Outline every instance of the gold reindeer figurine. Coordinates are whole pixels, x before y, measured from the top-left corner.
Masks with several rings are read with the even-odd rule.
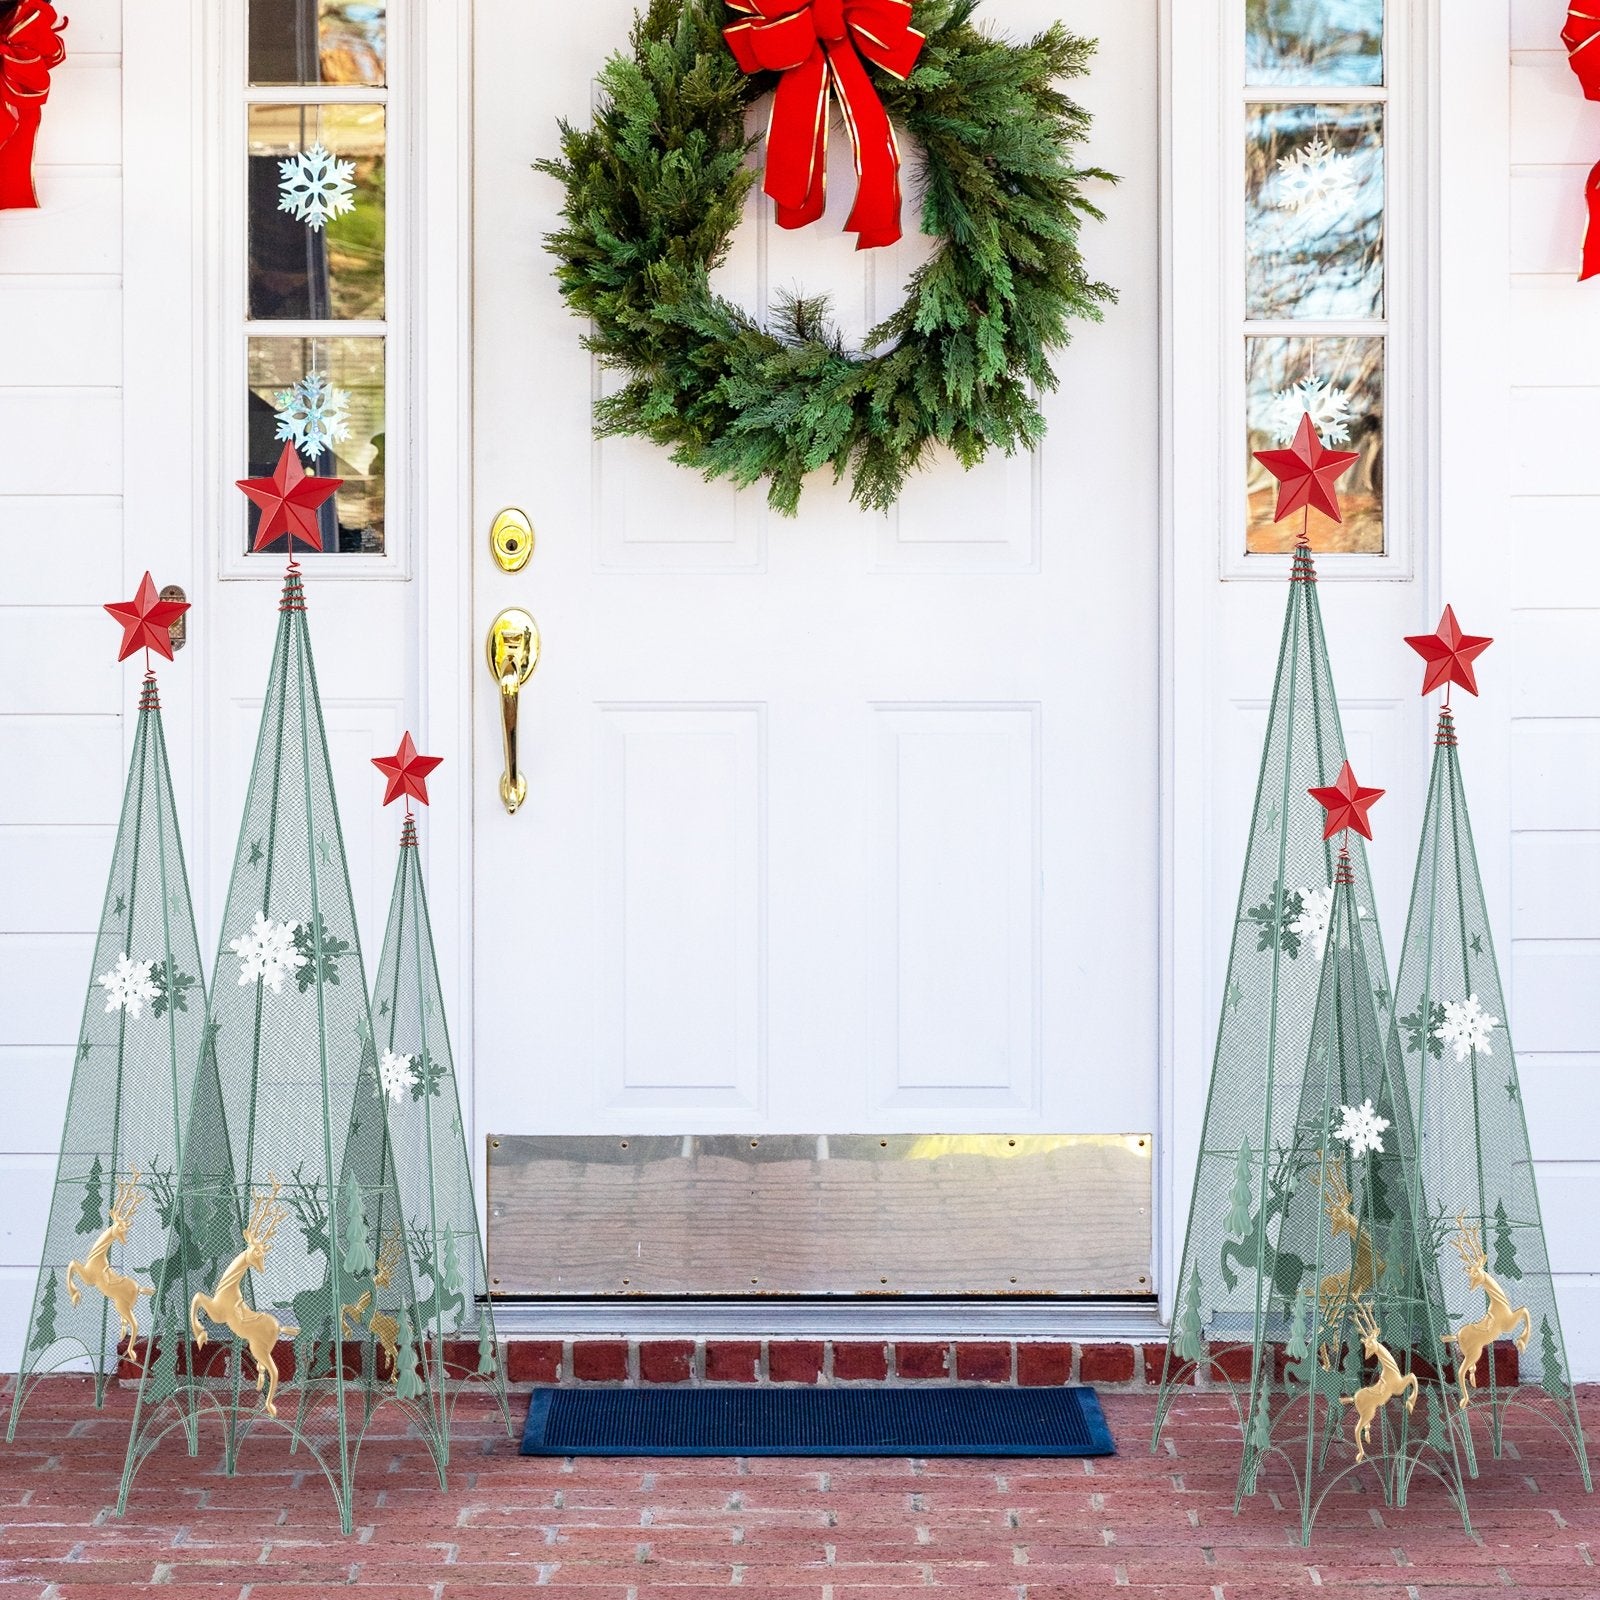
[[[1355,1216],[1352,1194],[1345,1181],[1341,1163],[1336,1159],[1325,1158],[1317,1181],[1323,1192],[1324,1207],[1333,1235],[1349,1237],[1353,1242],[1354,1260],[1350,1269],[1323,1277],[1319,1290],[1319,1309],[1324,1325],[1330,1325],[1341,1317],[1346,1306],[1371,1293],[1386,1264],[1374,1249],[1370,1235]],[[1320,1352],[1321,1364],[1326,1370],[1332,1366],[1327,1346],[1323,1345]]]
[[[1465,1410],[1471,1402],[1471,1391],[1476,1388],[1476,1368],[1481,1355],[1499,1338],[1511,1336],[1520,1322],[1524,1329],[1515,1340],[1519,1351],[1525,1351],[1531,1338],[1531,1316],[1527,1306],[1513,1308],[1505,1291],[1487,1269],[1487,1255],[1482,1246],[1479,1227],[1465,1225],[1463,1213],[1456,1217],[1457,1231],[1453,1241],[1466,1269],[1470,1286],[1485,1293],[1488,1303],[1486,1315],[1464,1324],[1456,1333],[1442,1335],[1442,1343],[1455,1343],[1458,1349],[1457,1375],[1460,1394],[1459,1409]]]
[[[143,1197],[139,1184],[141,1174],[135,1167],[126,1181],[119,1181],[107,1228],[97,1237],[84,1262],[71,1261],[65,1271],[66,1286],[72,1305],[79,1305],[81,1295],[74,1279],[104,1295],[116,1311],[131,1348],[138,1335],[136,1305],[137,1297],[153,1295],[153,1290],[114,1270],[108,1261],[113,1244],[126,1244],[130,1223]]]
[[[273,1351],[280,1337],[293,1337],[300,1329],[282,1326],[270,1312],[254,1310],[243,1298],[241,1286],[246,1271],[261,1271],[277,1229],[288,1213],[277,1201],[281,1182],[273,1176],[269,1196],[252,1196],[251,1218],[242,1235],[247,1248],[233,1259],[222,1275],[213,1295],[196,1294],[191,1303],[191,1327],[197,1346],[203,1347],[208,1339],[199,1319],[199,1311],[245,1340],[257,1368],[256,1389],[261,1392],[265,1384],[264,1409],[269,1416],[276,1417],[275,1394],[280,1378]]]
[[[1341,1404],[1354,1407],[1358,1419],[1354,1434],[1357,1447],[1356,1464],[1363,1462],[1372,1424],[1379,1409],[1390,1400],[1402,1394],[1407,1394],[1405,1405],[1408,1413],[1414,1411],[1419,1388],[1415,1374],[1402,1374],[1393,1355],[1383,1343],[1373,1312],[1361,1300],[1353,1300],[1352,1311],[1362,1334],[1363,1351],[1366,1357],[1379,1362],[1380,1372],[1375,1382],[1358,1390],[1354,1396],[1340,1396]]]

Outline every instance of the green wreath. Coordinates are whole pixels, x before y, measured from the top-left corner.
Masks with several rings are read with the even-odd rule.
[[[638,435],[670,448],[675,462],[744,487],[768,479],[770,504],[793,515],[807,474],[825,466],[852,479],[852,499],[869,508],[888,509],[935,443],[948,446],[969,470],[996,446],[1009,453],[1037,445],[1047,429],[1038,396],[1058,386],[1049,353],[1069,342],[1072,318],[1097,319],[1116,291],[1088,277],[1077,245],[1082,218],[1103,216],[1083,192],[1086,180],[1116,181],[1108,172],[1073,165],[1072,148],[1088,134],[1090,116],[1056,86],[1085,72],[1095,45],[1056,25],[1023,46],[993,38],[971,23],[979,0],[922,0],[914,18],[928,42],[905,83],[876,72],[872,79],[892,120],[914,137],[924,154],[923,231],[942,243],[913,279],[906,303],[865,338],[872,356],[848,352],[832,325],[826,297],[784,296],[766,327],[710,289],[709,273],[724,260],[752,183],[745,112],[777,83],[777,74],[744,75],[724,40],[721,0],[653,0],[634,21],[629,51],[612,56],[601,73],[601,104],[591,128],[561,124],[562,156],[536,165],[565,186],[564,227],[547,239],[568,308],[592,324],[586,345],[628,381],[596,406],[597,436]]]

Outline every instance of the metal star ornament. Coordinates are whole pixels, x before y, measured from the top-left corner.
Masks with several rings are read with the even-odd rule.
[[[170,661],[174,659],[170,633],[170,626],[191,607],[185,602],[162,600],[151,575],[147,570],[134,599],[125,602],[105,604],[104,608],[123,628],[124,634],[118,660],[125,660],[140,649],[154,651]]]
[[[1421,693],[1425,696],[1442,687],[1446,688],[1447,700],[1450,687],[1458,685],[1474,695],[1479,694],[1473,663],[1494,641],[1491,637],[1465,635],[1460,628],[1452,608],[1447,604],[1435,634],[1423,636],[1406,636],[1405,642],[1423,658],[1425,663],[1424,683]]]
[[[412,797],[424,805],[429,804],[425,780],[442,762],[443,758],[420,755],[411,736],[407,731],[395,756],[373,758],[373,763],[384,774],[387,784],[384,802],[386,806],[402,796],[406,797],[408,810]]]
[[[1363,788],[1358,784],[1350,764],[1345,761],[1335,786],[1309,789],[1309,795],[1327,811],[1324,840],[1352,828],[1369,841],[1373,838],[1367,812],[1385,793],[1383,789]]]
[[[287,443],[270,478],[237,480],[237,487],[262,511],[253,546],[258,552],[278,538],[287,535],[291,555],[297,538],[319,553],[324,547],[318,516],[319,509],[342,485],[344,480],[314,477],[306,472],[292,443]]]
[[[1280,484],[1274,520],[1279,523],[1298,510],[1316,509],[1336,522],[1342,522],[1335,483],[1359,457],[1359,453],[1328,450],[1322,445],[1311,416],[1306,413],[1290,447],[1254,453],[1254,457]]]

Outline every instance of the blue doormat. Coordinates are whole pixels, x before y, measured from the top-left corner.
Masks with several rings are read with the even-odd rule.
[[[698,1389],[536,1388],[531,1401],[520,1453],[537,1456],[1068,1457],[1112,1455],[1116,1451],[1097,1396],[1091,1388],[1001,1388],[966,1386],[919,1388],[800,1389],[711,1387]]]

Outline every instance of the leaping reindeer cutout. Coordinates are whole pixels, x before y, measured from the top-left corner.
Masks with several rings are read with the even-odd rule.
[[[272,1176],[269,1196],[252,1196],[251,1218],[242,1235],[247,1248],[235,1257],[223,1273],[213,1294],[196,1293],[191,1303],[191,1327],[197,1346],[203,1347],[208,1339],[198,1317],[202,1309],[211,1320],[224,1325],[246,1342],[257,1369],[256,1388],[259,1393],[265,1384],[264,1411],[276,1418],[275,1395],[280,1378],[273,1351],[280,1337],[293,1337],[300,1329],[282,1326],[270,1312],[254,1310],[243,1298],[241,1283],[247,1271],[261,1271],[276,1232],[288,1212],[278,1201],[280,1181]]]
[[[73,1279],[103,1294],[116,1311],[131,1348],[138,1335],[136,1301],[139,1296],[151,1296],[155,1292],[111,1268],[109,1256],[113,1244],[125,1244],[132,1219],[143,1197],[139,1171],[135,1167],[127,1180],[119,1182],[106,1229],[97,1237],[84,1262],[73,1261],[68,1264],[65,1274],[67,1292],[73,1305],[79,1305],[81,1294]]]
[[[374,1292],[391,1286],[393,1271],[404,1261],[405,1245],[403,1234],[393,1231],[380,1243],[378,1259],[372,1278],[373,1288],[365,1291],[357,1301],[341,1308],[341,1332],[348,1338],[351,1334],[350,1321],[362,1322],[369,1306],[373,1303]],[[391,1372],[398,1376],[399,1360],[397,1347],[398,1323],[394,1316],[375,1307],[366,1323],[389,1360]]]
[[[1358,1390],[1354,1396],[1340,1396],[1341,1404],[1354,1407],[1358,1419],[1355,1431],[1356,1465],[1365,1460],[1372,1424],[1380,1408],[1390,1400],[1402,1394],[1407,1394],[1405,1405],[1408,1413],[1414,1411],[1419,1388],[1415,1373],[1402,1374],[1393,1355],[1383,1343],[1372,1309],[1359,1299],[1352,1302],[1352,1312],[1362,1335],[1363,1350],[1366,1358],[1379,1362],[1380,1372],[1375,1382]]]
[[[1482,1246],[1479,1227],[1465,1225],[1463,1213],[1456,1217],[1457,1231],[1453,1241],[1467,1271],[1469,1285],[1484,1292],[1488,1302],[1486,1315],[1466,1323],[1456,1333],[1442,1335],[1442,1342],[1457,1344],[1457,1377],[1460,1394],[1459,1409],[1465,1410],[1471,1402],[1471,1392],[1477,1388],[1476,1371],[1480,1357],[1498,1338],[1511,1336],[1520,1322],[1524,1330],[1516,1339],[1518,1351],[1525,1351],[1531,1338],[1531,1316],[1527,1306],[1513,1308],[1505,1291],[1487,1269],[1487,1255]]]
[[[1345,1180],[1341,1163],[1338,1159],[1325,1157],[1317,1180],[1322,1191],[1324,1207],[1333,1235],[1349,1237],[1353,1242],[1353,1264],[1347,1271],[1328,1275],[1322,1279],[1319,1289],[1319,1310],[1325,1327],[1330,1327],[1341,1318],[1346,1308],[1372,1292],[1386,1264],[1375,1250],[1368,1230],[1361,1225],[1355,1213],[1352,1194]],[[1321,1365],[1327,1370],[1332,1366],[1328,1344],[1323,1343],[1320,1350]]]

